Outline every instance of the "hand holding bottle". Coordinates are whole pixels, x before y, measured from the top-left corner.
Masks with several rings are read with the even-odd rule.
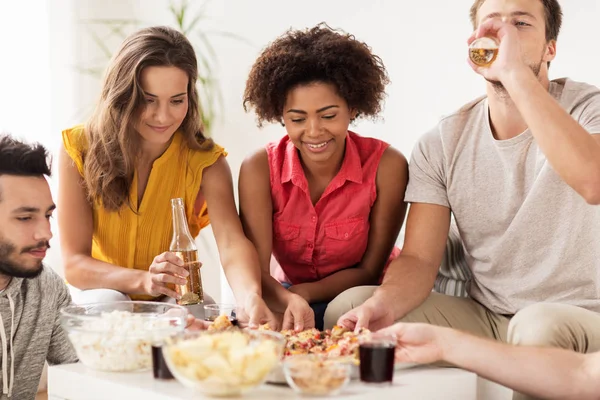
[[[165,295],[177,299],[181,298],[179,294],[173,290],[173,286],[169,287],[169,285],[185,285],[189,272],[183,267],[184,261],[171,252],[164,252],[154,258],[147,274],[145,275],[143,283],[143,289],[145,293],[154,296]]]

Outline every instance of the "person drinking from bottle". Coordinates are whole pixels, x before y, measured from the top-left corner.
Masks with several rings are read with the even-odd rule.
[[[421,139],[411,154],[406,200],[411,203],[402,254],[392,263],[380,287],[363,287],[350,289],[328,308],[327,320],[352,328],[368,327],[376,330],[399,320],[406,322],[423,322],[455,328],[480,336],[519,345],[560,347],[586,354],[600,350],[600,209],[600,116],[600,91],[597,87],[568,79],[550,80],[549,68],[557,53],[557,39],[563,16],[557,0],[477,0],[473,5],[471,15],[475,30],[468,42],[488,35],[499,42],[496,59],[487,67],[470,64],[474,72],[485,79],[487,94],[445,117]],[[453,214],[464,245],[466,260],[473,277],[466,297],[454,297],[432,292],[445,247]],[[516,398],[529,398],[517,393]]]

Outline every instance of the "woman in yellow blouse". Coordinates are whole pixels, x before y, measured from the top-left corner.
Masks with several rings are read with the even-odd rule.
[[[208,209],[223,268],[238,304],[251,324],[267,322],[274,323],[272,316],[262,299],[259,264],[255,248],[244,235],[235,205],[231,174],[224,149],[203,136],[196,89],[197,63],[192,44],[180,33],[167,27],[154,27],[141,30],[127,38],[111,62],[105,76],[99,104],[87,124],[63,131],[63,146],[59,166],[59,223],[61,247],[65,262],[65,274],[69,283],[80,290],[74,297],[75,302],[110,301],[128,299],[161,300],[178,297],[167,284],[181,284],[186,273],[179,258],[168,251],[172,233],[170,199],[180,197],[184,199],[188,224],[194,238],[209,222]]]

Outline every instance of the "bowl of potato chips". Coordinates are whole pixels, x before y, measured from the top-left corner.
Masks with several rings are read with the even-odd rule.
[[[185,386],[205,395],[222,397],[229,396],[238,396],[264,383],[267,377],[274,367],[278,366],[283,356],[285,344],[285,337],[277,332],[267,331],[231,329],[224,331],[200,331],[186,332],[170,339],[163,347],[163,354],[168,367],[175,378]]]

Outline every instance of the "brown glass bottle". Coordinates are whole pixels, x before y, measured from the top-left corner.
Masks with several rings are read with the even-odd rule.
[[[170,247],[170,251],[175,253],[184,263],[184,268],[188,270],[189,274],[186,278],[187,282],[185,285],[175,285],[175,290],[181,297],[176,303],[180,305],[189,305],[198,304],[203,302],[203,291],[197,247],[188,227],[185,211],[184,203],[182,198],[171,199],[173,226],[173,235]]]

